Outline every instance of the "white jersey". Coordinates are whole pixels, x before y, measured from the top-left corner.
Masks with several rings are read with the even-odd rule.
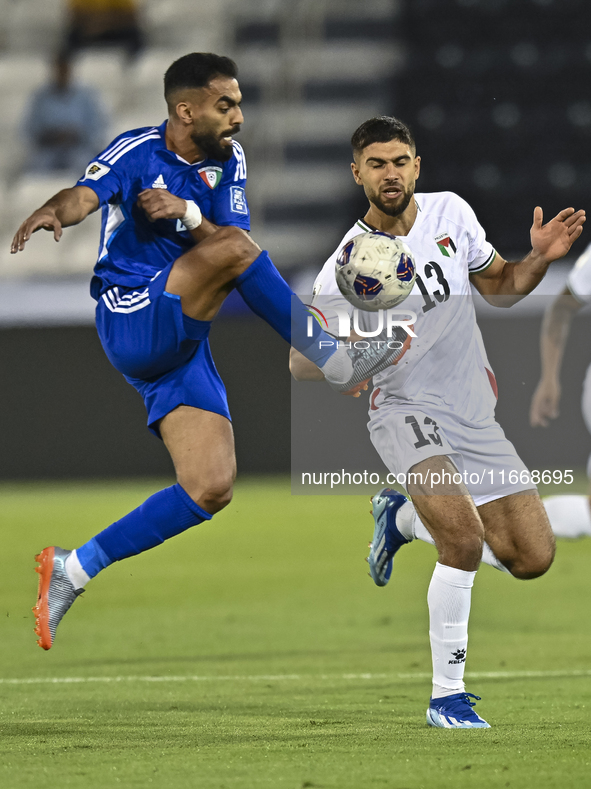
[[[496,383],[485,353],[479,328],[476,323],[469,279],[469,274],[484,271],[493,261],[496,254],[470,206],[455,193],[415,194],[418,213],[408,236],[400,237],[412,250],[417,272],[417,279],[411,294],[397,309],[412,309],[418,316],[413,328],[417,337],[412,339],[409,349],[398,363],[374,377],[374,391],[371,398],[370,415],[382,405],[395,404],[424,404],[438,406],[465,423],[476,424],[491,420],[496,402]],[[345,236],[339,248],[326,262],[315,282],[313,305],[323,312],[332,305],[342,307],[345,303],[336,283],[335,265],[339,249],[354,236],[373,229],[360,220]]]
[[[567,285],[569,290],[576,299],[583,304],[587,304],[591,303],[591,243],[576,262],[567,279]],[[587,370],[586,376],[584,381],[582,399],[582,413],[588,430],[591,434],[591,364]],[[591,454],[587,466],[587,475],[591,480]]]

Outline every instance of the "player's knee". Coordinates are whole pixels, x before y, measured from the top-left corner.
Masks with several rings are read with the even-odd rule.
[[[439,556],[439,561],[444,564],[465,569],[471,569],[477,567],[481,560],[484,542],[484,534],[477,530],[473,532],[464,534],[461,539],[456,539],[452,541],[440,540],[436,540]]]
[[[239,228],[230,226],[221,228],[211,237],[220,261],[229,271],[233,278],[237,277],[252,264],[262,251],[245,231]]]
[[[458,547],[458,550],[460,557],[466,565],[471,565],[474,563],[480,563],[482,556],[484,541],[484,535],[479,533],[468,536]]]
[[[192,479],[185,477],[180,483],[184,489],[197,505],[212,515],[218,512],[229,504],[232,499],[233,489],[234,475],[230,474],[226,475],[222,475],[212,480]]]
[[[513,561],[508,561],[506,565],[513,576],[521,580],[529,580],[537,578],[545,574],[549,569],[553,562],[555,554],[555,549],[553,545],[542,549],[538,548],[535,552],[533,551],[525,555],[516,557]]]
[[[207,487],[200,497],[199,505],[209,513],[214,514],[224,508],[231,502],[233,494],[233,486],[231,482],[220,481]]]

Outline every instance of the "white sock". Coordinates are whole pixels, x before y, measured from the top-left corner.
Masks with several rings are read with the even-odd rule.
[[[438,698],[462,692],[466,689],[463,682],[468,636],[468,623],[471,599],[471,592],[476,572],[469,572],[443,565],[437,562],[428,590],[428,603],[430,619],[430,637],[433,667],[433,685],[432,698]]]
[[[66,557],[65,566],[66,572],[75,589],[77,590],[83,588],[91,579],[83,569],[77,556],[76,550],[73,550],[67,558]]]
[[[396,517],[396,526],[405,538],[411,540],[418,539],[435,546],[434,539],[420,519],[413,504],[409,501],[400,508]],[[482,562],[483,562],[503,572],[509,573],[509,571],[496,557],[485,541],[483,548]]]
[[[573,538],[591,535],[591,510],[588,497],[581,495],[564,495],[544,498],[543,501],[552,530],[557,537]]]
[[[353,371],[353,364],[345,346],[341,345],[320,368],[327,379],[334,383],[345,383],[351,378]]]
[[[400,532],[407,540],[411,541],[415,539],[419,539],[434,544],[431,536],[420,520],[412,501],[409,500],[401,506],[396,514],[396,526]],[[421,527],[421,533],[416,533],[419,526]]]

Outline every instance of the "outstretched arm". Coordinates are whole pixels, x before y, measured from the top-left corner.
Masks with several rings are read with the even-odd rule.
[[[547,223],[543,225],[543,211],[538,206],[534,210],[534,220],[530,233],[532,250],[521,262],[509,263],[498,255],[488,269],[472,276],[473,284],[489,303],[499,306],[510,306],[528,294],[538,285],[545,275],[550,263],[566,255],[574,242],[581,235],[586,216],[583,210],[575,211],[573,207],[565,209]]]
[[[97,195],[91,188],[84,186],[76,186],[59,192],[51,198],[22,223],[14,237],[11,246],[11,253],[22,251],[33,233],[40,229],[53,231],[55,241],[59,241],[62,235],[62,229],[79,223],[99,207],[99,199]]]
[[[533,427],[540,426],[548,427],[549,419],[556,419],[559,414],[558,408],[561,395],[560,378],[560,370],[565,347],[573,317],[582,306],[566,286],[560,295],[550,304],[545,313],[541,329],[540,344],[542,371],[541,377],[532,399],[530,410],[530,423]]]

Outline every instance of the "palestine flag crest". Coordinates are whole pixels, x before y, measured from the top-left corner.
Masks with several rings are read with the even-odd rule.
[[[220,181],[222,176],[222,168],[213,166],[207,166],[198,170],[199,175],[205,184],[212,190],[216,188]]]
[[[454,258],[456,254],[456,247],[453,240],[448,234],[443,234],[435,238],[435,241],[440,251],[443,255],[447,257]]]

